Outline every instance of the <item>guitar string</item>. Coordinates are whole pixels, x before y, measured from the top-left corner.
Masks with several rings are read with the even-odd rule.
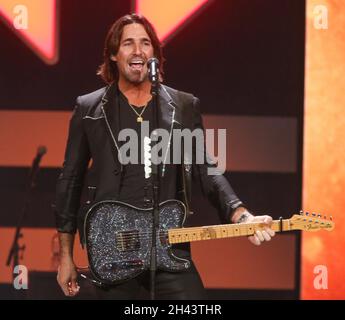
[[[180,234],[190,233],[194,231],[197,232],[203,231],[207,231],[206,228],[216,228],[221,231],[222,228],[225,229],[235,229],[237,232],[237,229],[243,230],[247,230],[252,228],[261,224],[262,223],[249,223],[251,224],[246,224],[238,225],[234,224],[224,225],[224,227],[219,227],[220,226],[212,227],[214,226],[202,227],[192,227],[193,231],[189,229],[188,231],[175,229],[174,228],[170,229],[172,232]],[[138,232],[136,231],[123,231],[122,237],[126,237],[131,236],[137,237]],[[143,232],[138,233],[141,235],[151,235],[153,231],[147,231]],[[166,230],[163,230],[158,232],[162,233],[167,233],[170,231]],[[274,221],[273,223],[279,224],[281,222],[279,221]],[[229,231],[231,230],[226,230]]]
[[[122,240],[123,239],[133,239],[145,237],[149,235],[152,235],[152,231],[149,231],[145,232],[140,232],[142,233],[138,234],[135,232],[129,232],[121,235]],[[240,231],[245,231],[247,235],[252,234],[251,230],[249,233],[248,228],[249,230],[251,229],[253,224],[251,224],[251,227],[247,226],[243,226],[239,227],[237,226],[235,230],[226,230],[227,228],[220,230],[221,234],[224,234],[224,230],[228,231],[226,232],[228,235],[229,231],[233,231],[233,235],[234,233],[239,231],[240,234],[242,232]],[[204,232],[207,230],[205,230],[201,227],[191,231],[192,230],[187,231],[188,235],[186,236],[191,235],[200,232],[200,231]],[[173,231],[175,234],[180,235],[186,235],[186,231],[182,230],[178,231]],[[160,235],[164,235],[168,234],[168,231],[160,231]],[[234,228],[233,226],[230,228]],[[173,230],[175,229],[171,229],[169,230]]]
[[[148,235],[146,236],[141,236],[137,237],[135,236],[119,239],[116,240],[118,244],[125,243],[129,243],[130,241],[137,240],[144,240],[151,239],[153,238]],[[201,236],[201,235],[194,234],[192,235],[188,235],[185,237],[189,238],[193,238],[193,237],[198,239],[198,238],[202,239],[202,237],[206,237],[204,238],[210,237],[212,240],[212,235],[209,235],[209,234]],[[246,233],[244,234],[238,234],[243,236],[247,235],[250,236],[251,234]],[[176,241],[181,240],[181,237],[175,237]],[[216,236],[213,238],[220,238],[222,237]],[[229,233],[228,235],[227,233],[225,237],[229,237]],[[234,233],[233,235],[235,235]]]
[[[125,232],[121,235],[121,238],[126,238],[130,237],[137,238],[138,236],[140,237],[143,235],[152,235],[152,231],[140,232],[138,235],[136,231],[131,232],[127,232],[123,231]],[[190,233],[203,231],[204,232],[208,230],[205,230],[205,227],[194,227],[196,228],[192,231],[193,230],[183,231],[185,230],[180,230],[178,231],[172,228],[173,232],[176,234],[186,234],[186,232],[190,234]],[[242,232],[243,230],[247,231],[247,230],[252,228],[253,227],[245,226],[240,226],[242,227],[237,226],[236,228],[232,226],[230,227],[222,227],[225,229],[235,228],[236,232],[239,228]],[[161,235],[162,234],[168,234],[169,231],[165,230],[163,231],[159,231]],[[231,230],[227,230],[228,233]],[[221,232],[223,231],[221,230],[220,230]]]
[[[135,236],[133,237],[131,237],[123,239],[117,241],[117,244],[123,245],[127,243],[129,242],[127,241],[134,239],[138,240],[138,237],[140,240],[151,239],[151,237],[147,236],[138,236],[140,237]],[[295,226],[299,226],[301,227],[306,224],[304,223],[294,223]],[[187,241],[184,239],[178,238],[175,243]],[[249,233],[247,233],[242,236],[248,235],[247,236],[253,235],[253,233],[247,234]],[[168,233],[165,231],[161,231],[161,233]],[[179,235],[184,235],[184,234],[181,230],[180,234],[181,232],[183,233]],[[187,237],[191,237],[191,235],[187,235]],[[213,239],[211,235],[209,239]],[[278,232],[280,232],[280,230],[275,231]],[[282,230],[285,231],[290,231],[288,230]],[[233,235],[234,235],[236,236],[237,235],[233,233]],[[205,240],[201,238],[200,240]],[[242,227],[247,227],[248,226],[244,226]],[[239,235],[241,235],[240,233],[239,231]],[[194,236],[197,234],[193,234]],[[280,221],[276,222],[279,223],[279,222]],[[322,224],[324,224],[323,221]],[[229,234],[226,235],[229,236]],[[244,228],[240,228],[242,229]]]
[[[120,243],[126,241],[135,240],[135,239],[139,240],[144,239],[149,239],[152,234],[152,231],[148,231],[146,232],[142,232],[138,235],[137,236],[136,232],[130,232],[122,235],[120,239],[116,240]],[[232,235],[236,235],[237,232],[240,236],[241,235],[241,231],[245,231],[245,235],[251,235],[255,233],[249,232],[248,231],[249,226],[248,226],[244,224],[241,226],[236,226],[236,232],[234,232],[234,230],[227,230],[227,236],[229,236],[229,231],[233,231]],[[187,231],[187,235],[185,230],[176,231],[172,231],[178,236],[176,237],[183,235],[191,237],[191,235],[196,236],[199,231],[206,231],[201,227],[195,227],[195,233],[191,234],[191,231]],[[168,235],[168,231],[159,231],[158,235],[162,236]],[[306,223],[294,223],[295,227],[300,225],[302,226]],[[234,228],[234,226],[230,224],[230,228]],[[224,231],[220,230],[222,235],[223,233],[224,235]],[[252,226],[257,224],[250,224]],[[275,231],[279,233],[280,230]],[[277,224],[280,221],[276,221]],[[261,223],[257,223],[258,226]],[[282,230],[285,231],[289,231],[287,230]],[[170,229],[173,230],[175,229]]]
[[[135,235],[135,233],[128,233],[124,235],[121,236],[121,239],[116,240],[120,243],[124,243],[122,242],[133,240],[150,239],[149,235],[153,235],[152,234],[151,230],[150,232],[144,232],[139,234],[141,235]],[[233,235],[243,235],[241,234],[244,230],[245,232],[243,236],[247,235],[249,236],[254,234],[251,230],[249,233],[248,229],[250,229],[253,227],[245,226],[244,225],[240,227],[236,227],[236,231],[232,230],[227,230],[226,234],[227,238],[229,235],[229,231],[234,231],[230,234]],[[173,232],[179,236],[183,235],[189,237],[195,236],[198,236],[198,230],[206,231],[201,228],[199,228],[193,233],[192,234],[190,230],[187,235],[184,231],[175,231]],[[159,235],[167,235],[169,231],[160,231]],[[226,233],[224,231],[220,230],[221,231],[220,235],[224,235]],[[212,239],[212,234],[211,237]]]
[[[214,227],[210,226],[206,228],[217,228],[219,232],[228,229],[227,232],[232,231],[234,230],[228,230],[231,229],[235,229],[236,233],[237,231],[238,230],[243,231],[244,229],[247,233],[249,228],[250,229],[255,227],[259,225],[262,223],[249,223],[251,224],[246,224],[238,225],[237,224],[235,228],[235,224],[226,225],[223,227],[218,226]],[[176,234],[178,234],[182,235],[187,233],[198,232],[202,231],[205,232],[206,227],[193,227],[193,231],[191,230],[180,230],[172,228],[173,229],[169,229]],[[138,232],[134,231],[133,231],[126,232],[125,230],[123,235],[122,233],[122,238],[127,238],[133,236],[134,238],[138,237]],[[141,235],[152,235],[152,231],[148,231],[144,232],[139,232],[139,237],[141,237]],[[293,226],[302,226],[306,223],[302,223],[294,222]],[[166,234],[170,231],[166,230],[161,230],[163,231],[157,231],[161,234]],[[271,223],[275,225],[280,223],[280,220],[276,220]],[[322,221],[320,224],[324,224]],[[279,229],[276,231],[280,231]]]
[[[152,239],[151,237],[147,236],[140,236],[138,237],[128,237],[124,239],[118,240],[117,241],[117,245],[124,245],[128,244],[131,240],[144,240],[148,239],[148,240]],[[199,238],[197,234],[193,234],[193,236],[191,235],[187,235],[187,236],[189,239],[195,237],[196,237],[197,241],[198,239],[203,240],[220,238],[222,237],[211,237],[213,236],[208,234],[203,236],[205,237],[203,238],[202,238],[201,234]],[[184,242],[188,242],[188,240],[182,239],[178,237],[176,239],[175,237],[176,242],[174,243]],[[250,233],[250,234],[246,232],[245,234],[242,234],[244,236],[249,236],[253,234],[254,233]],[[229,237],[229,233],[227,233],[225,237]],[[238,235],[242,235],[240,231],[238,234]],[[183,233],[179,235],[186,235]],[[232,235],[236,235],[235,233],[232,233]]]
[[[135,232],[130,232],[120,235],[121,238],[125,239],[132,238],[130,237],[135,238],[142,237],[142,235],[146,236],[147,235],[152,235],[152,231],[148,231],[146,232],[141,232],[138,234]],[[191,230],[187,231],[188,234],[192,234],[208,231],[201,228],[199,228],[192,231]],[[179,235],[186,235],[186,231],[183,230],[179,231],[172,229],[169,230],[173,230],[172,232]],[[250,228],[246,226],[246,228],[240,227],[241,228],[237,227],[236,230],[237,233],[237,230],[243,231],[243,230],[247,232],[247,231],[253,227],[250,227]],[[168,231],[160,231],[159,234],[162,235],[166,235],[170,232]],[[229,231],[234,231],[232,230],[228,230],[225,229],[221,230],[218,230],[218,232],[224,233],[224,231],[223,230],[225,230],[229,233]]]

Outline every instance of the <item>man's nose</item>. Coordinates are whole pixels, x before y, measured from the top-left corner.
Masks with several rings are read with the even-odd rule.
[[[134,54],[139,55],[141,55],[142,51],[142,46],[138,43],[134,45]]]

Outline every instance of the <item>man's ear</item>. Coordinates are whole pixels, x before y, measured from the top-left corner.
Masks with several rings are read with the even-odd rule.
[[[111,55],[110,58],[112,61],[116,62],[117,61],[115,55]]]

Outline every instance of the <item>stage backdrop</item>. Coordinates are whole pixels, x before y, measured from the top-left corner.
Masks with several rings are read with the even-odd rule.
[[[345,2],[340,0],[307,0],[306,76],[305,83],[305,107],[303,189],[303,207],[311,212],[319,212],[323,214],[332,215],[335,223],[335,228],[331,233],[323,232],[303,234],[302,255],[303,259],[302,270],[302,298],[307,299],[345,299],[345,218],[344,214],[345,204],[344,192],[345,186],[345,123],[344,114],[345,98],[344,94],[345,82]]]

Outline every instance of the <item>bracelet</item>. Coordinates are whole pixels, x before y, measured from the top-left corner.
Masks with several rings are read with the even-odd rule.
[[[243,213],[240,217],[236,223],[242,223],[246,221],[249,217],[249,214],[247,213]]]

